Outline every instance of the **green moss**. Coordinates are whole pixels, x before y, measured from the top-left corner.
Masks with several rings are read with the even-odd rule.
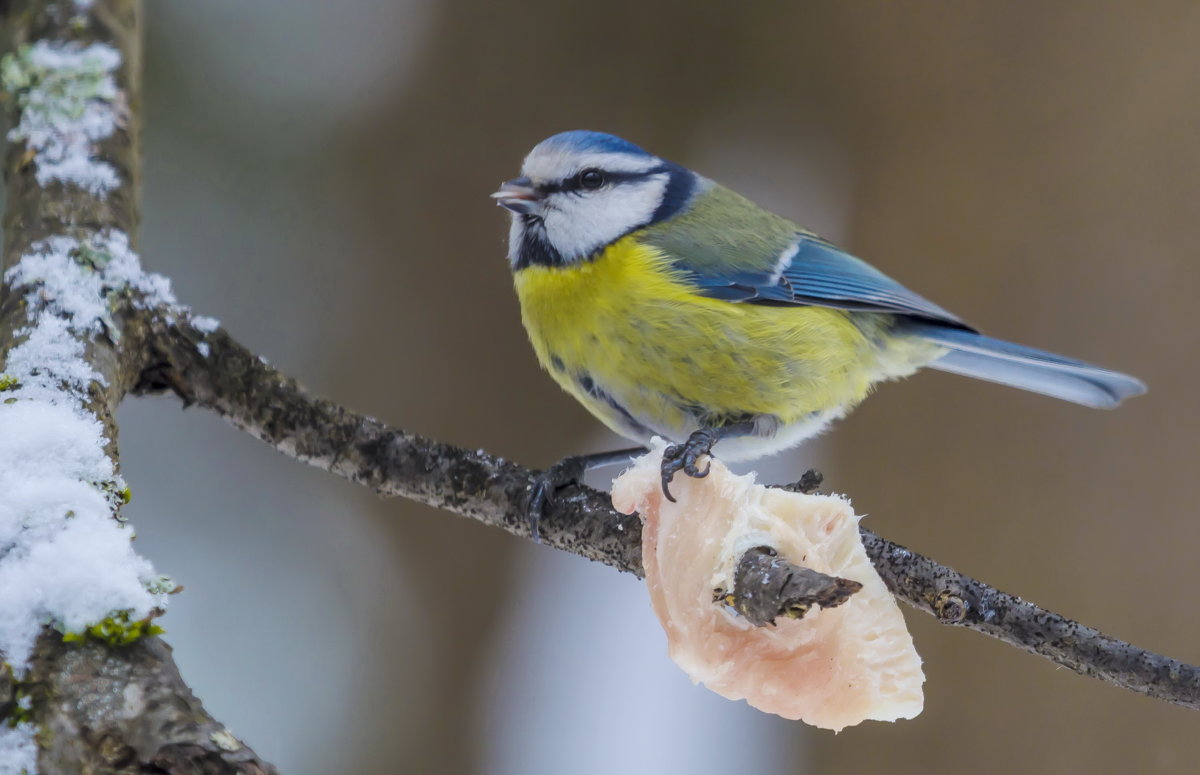
[[[4,691],[4,695],[0,702],[0,723],[6,724],[9,728],[14,728],[20,724],[32,721],[32,699],[25,687],[15,676],[11,666],[6,662],[0,662],[0,686]]]
[[[0,391],[10,390],[19,386],[19,382],[15,377],[0,374]]]
[[[109,503],[113,508],[113,516],[118,522],[125,523],[127,519],[117,510],[121,507],[128,504],[132,498],[132,491],[121,476],[113,480],[96,481],[90,482],[93,486],[103,492]]]
[[[32,709],[29,695],[19,683],[15,689],[14,697],[15,701],[9,710],[7,721],[9,727],[15,727],[19,724],[33,721]]]
[[[119,611],[80,632],[64,632],[63,642],[83,642],[90,639],[99,640],[111,645],[127,645],[147,636],[158,635],[164,633],[164,629],[152,623],[152,617],[131,621],[129,611]]]

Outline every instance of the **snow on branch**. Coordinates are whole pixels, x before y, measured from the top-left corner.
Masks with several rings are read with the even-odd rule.
[[[8,134],[9,142],[22,142],[33,155],[37,182],[43,186],[55,181],[76,185],[94,194],[106,193],[119,185],[118,173],[112,165],[92,156],[94,144],[111,136],[125,120],[124,98],[112,75],[122,62],[120,52],[106,44],[38,40],[32,45],[22,47],[5,59],[0,73],[7,91],[14,94],[21,110],[20,121]]]
[[[148,629],[151,615],[165,606],[165,595],[175,586],[132,550],[132,533],[118,513],[129,492],[107,452],[103,425],[88,408],[91,386],[102,392],[109,380],[84,357],[88,338],[119,330],[108,319],[108,299],[130,293],[129,277],[145,282],[123,235],[114,233],[87,245],[70,238],[55,238],[40,242],[4,275],[6,284],[15,293],[23,292],[27,325],[15,331],[18,344],[9,350],[0,379],[5,385],[0,410],[0,516],[0,616],[0,652],[19,675],[24,673],[36,639],[46,622],[70,637],[82,638],[92,628],[108,629],[114,639],[132,638]]]
[[[141,7],[139,0],[102,0],[71,3],[32,0],[8,4],[12,49],[0,63],[9,116],[3,285],[0,289],[0,498],[0,772],[186,771],[266,773],[275,771],[204,711],[179,675],[152,622],[174,586],[131,548],[133,533],[119,511],[130,495],[117,466],[116,408],[141,368],[142,338],[133,313],[153,308],[158,316],[182,315],[164,278],[143,273],[130,244],[137,218],[137,118],[127,107],[136,103]]]

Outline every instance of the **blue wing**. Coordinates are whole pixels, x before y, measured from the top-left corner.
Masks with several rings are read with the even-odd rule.
[[[738,302],[815,305],[904,315],[896,324],[896,331],[918,336],[948,350],[928,365],[932,368],[1007,385],[1096,408],[1114,408],[1124,399],[1145,393],[1146,385],[1134,377],[1047,352],[983,336],[950,313],[911,292],[872,267],[816,237],[801,234],[793,256],[785,251],[773,272],[745,272],[719,278],[711,276],[695,278],[706,295]]]
[[[964,329],[974,330],[955,315],[911,291],[865,262],[842,251],[830,243],[814,235],[799,233],[770,269],[730,272],[719,274],[693,274],[692,278],[704,295],[736,302],[815,305],[849,310],[908,315]]]

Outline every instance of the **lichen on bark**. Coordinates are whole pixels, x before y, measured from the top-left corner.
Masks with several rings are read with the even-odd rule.
[[[120,477],[115,411],[145,367],[144,326],[135,312],[150,305],[169,314],[180,312],[163,293],[166,284],[141,273],[134,254],[140,177],[138,167],[141,0],[98,0],[94,4],[29,0],[7,4],[11,52],[0,67],[7,93],[10,134],[5,164],[8,189],[3,252],[4,286],[0,290],[0,365],[6,402],[0,410],[21,411],[43,406],[54,423],[75,422],[76,443],[95,427],[95,454],[103,461],[72,485],[127,546],[130,531],[121,527],[120,511],[129,490]],[[167,646],[155,636],[144,606],[140,615],[123,608],[97,612],[68,638],[51,626],[40,631],[25,670],[0,669],[0,749],[14,770],[29,769],[33,756],[40,771],[266,773],[275,771],[207,714],[179,676]],[[154,601],[173,590],[173,582],[147,570],[136,583]],[[80,516],[69,511],[56,517],[69,525]]]

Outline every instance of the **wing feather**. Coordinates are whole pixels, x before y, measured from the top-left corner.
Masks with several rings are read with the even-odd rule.
[[[734,192],[703,179],[689,208],[670,220],[648,227],[640,238],[664,251],[703,295],[732,302],[783,305],[804,305],[904,315],[967,330],[974,330],[952,313],[911,291],[873,267],[788,220],[764,210]]]

